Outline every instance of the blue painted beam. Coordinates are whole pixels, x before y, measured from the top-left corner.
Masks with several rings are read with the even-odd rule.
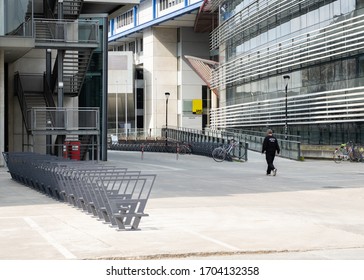
[[[116,40],[141,31],[149,27],[161,24],[162,23],[177,18],[182,15],[187,14],[197,9],[199,9],[203,1],[198,2],[184,8],[178,10],[169,14],[165,15],[150,21],[142,24],[120,33],[110,36],[108,40],[110,42],[116,41]]]

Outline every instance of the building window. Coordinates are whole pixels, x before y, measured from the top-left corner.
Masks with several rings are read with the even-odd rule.
[[[183,113],[184,117],[186,115],[191,115],[192,113],[192,100],[183,100]]]
[[[133,23],[133,10],[131,10],[117,17],[116,20],[117,24],[117,28],[121,28],[122,27],[130,24]]]
[[[160,11],[162,11],[174,6],[183,2],[182,0],[161,0],[159,1]]]
[[[132,51],[134,54],[136,50],[135,46],[135,42],[133,41],[134,42],[130,42],[129,45],[129,51]]]

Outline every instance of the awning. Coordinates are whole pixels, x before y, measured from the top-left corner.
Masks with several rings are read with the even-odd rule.
[[[191,67],[199,76],[206,84],[217,97],[218,95],[218,89],[216,88],[211,88],[211,84],[210,83],[212,75],[212,70],[219,65],[219,63],[215,61],[199,58],[191,56],[186,55],[183,57],[185,57],[188,63]]]
[[[203,33],[206,32],[210,32],[215,28],[218,26],[218,13],[215,11],[211,11],[211,0],[204,0],[199,10],[195,20],[194,29],[195,32],[199,32]]]

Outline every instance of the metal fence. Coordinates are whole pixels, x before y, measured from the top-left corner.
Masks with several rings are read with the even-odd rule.
[[[167,128],[167,137],[170,139],[174,139],[180,141],[199,143],[210,143],[227,144],[232,138],[244,145],[240,145],[241,153],[245,152],[246,160],[248,159],[248,149],[257,152],[261,152],[262,148],[262,144],[265,136],[264,132],[242,131],[207,130],[209,129],[202,130],[181,128]],[[275,134],[279,142],[281,150],[281,156],[296,160],[301,160],[301,143],[295,139],[293,141],[291,135],[286,141],[283,134]],[[163,129],[162,136],[166,132]]]
[[[219,146],[228,144],[231,139],[237,140],[240,144],[237,151],[235,151],[235,155],[243,155],[243,160],[248,161],[248,150],[259,152],[262,150],[262,144],[265,136],[265,132],[261,132],[244,130],[233,130],[229,131],[205,129],[201,130],[186,128],[182,128],[168,127],[167,132],[165,127],[160,132],[161,137],[156,137],[152,139],[147,137],[131,138],[121,138],[116,136],[116,140],[109,139],[109,149],[118,150],[140,151],[163,152],[177,152],[176,147],[176,143],[184,143],[190,146],[193,154],[197,154],[207,156],[211,156],[212,150]],[[281,150],[281,156],[291,159],[297,160],[301,160],[301,144],[298,136],[288,135],[287,141],[284,134],[275,134],[279,142]]]

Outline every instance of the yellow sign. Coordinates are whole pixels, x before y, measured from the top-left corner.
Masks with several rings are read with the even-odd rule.
[[[203,110],[202,104],[202,100],[200,99],[195,99],[193,100],[192,101],[192,113],[195,114],[202,114]]]

